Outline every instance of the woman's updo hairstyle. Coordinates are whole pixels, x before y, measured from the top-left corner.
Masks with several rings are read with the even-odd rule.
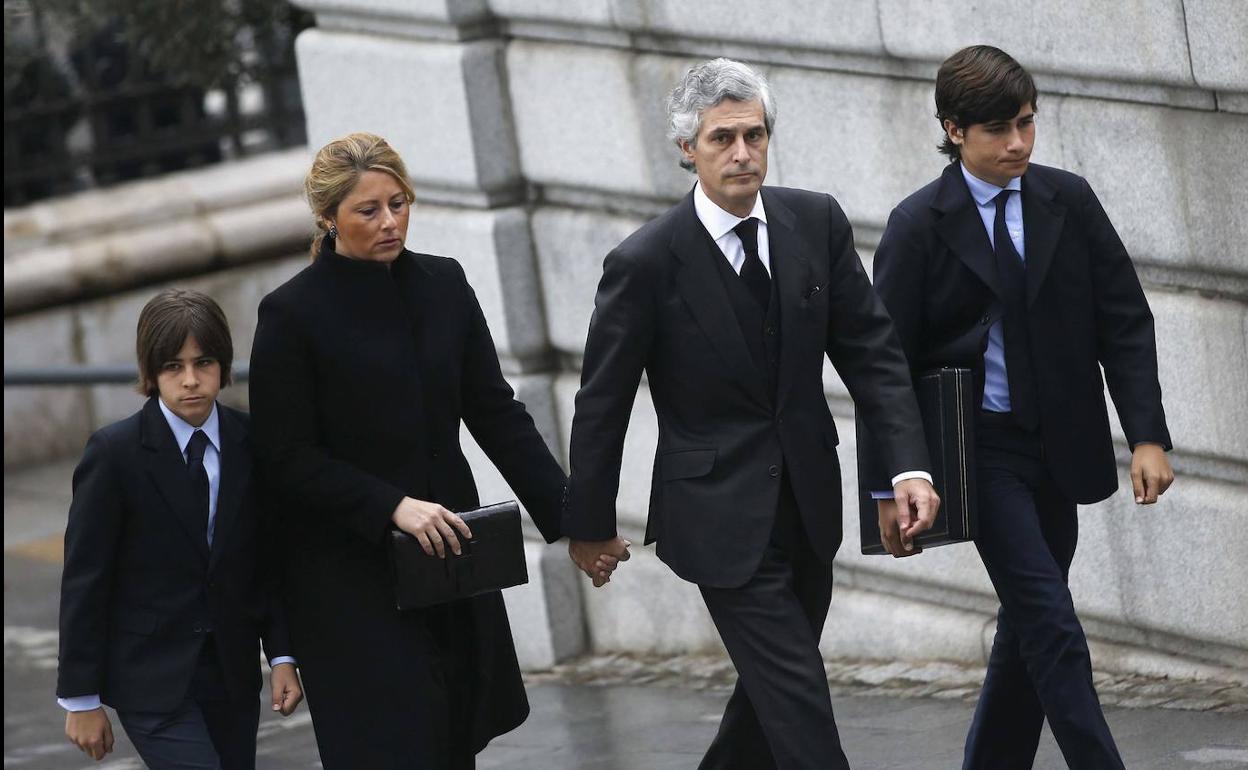
[[[334,215],[341,203],[353,190],[364,172],[372,170],[387,173],[395,179],[404,192],[409,203],[414,201],[414,191],[407,179],[406,167],[398,153],[381,137],[367,132],[356,132],[330,142],[319,150],[306,177],[304,185],[305,196],[315,216],[318,231],[312,242],[311,255],[315,258],[328,231],[330,216]]]

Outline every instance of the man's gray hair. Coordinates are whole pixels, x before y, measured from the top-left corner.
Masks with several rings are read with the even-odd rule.
[[[752,68],[740,62],[724,58],[717,58],[691,68],[669,95],[668,104],[669,136],[680,148],[685,141],[695,147],[704,111],[717,105],[727,99],[744,102],[760,99],[763,106],[765,124],[768,135],[772,135],[776,114],[776,106],[766,79]],[[681,155],[680,165],[687,170],[693,170],[693,164]]]

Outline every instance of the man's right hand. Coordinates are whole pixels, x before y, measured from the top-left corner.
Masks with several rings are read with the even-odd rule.
[[[444,558],[447,545],[456,556],[461,554],[460,536],[467,540],[471,540],[471,531],[461,517],[436,503],[404,497],[394,511],[391,518],[394,524],[403,531],[414,536],[428,555]]]
[[[102,707],[90,711],[68,712],[66,716],[65,733],[72,743],[93,759],[101,760],[114,748],[114,739],[109,718]]]
[[[610,580],[610,576],[620,562],[630,559],[628,548],[632,544],[617,535],[613,539],[602,541],[587,541],[569,540],[568,548],[570,557],[585,574],[592,579],[594,587],[601,587]]]
[[[899,481],[894,487],[894,499],[877,500],[878,521],[881,535],[881,541],[888,553],[897,558],[915,555],[922,550],[913,543],[913,538],[933,525],[940,503],[940,499],[931,484],[925,480],[916,478]]]

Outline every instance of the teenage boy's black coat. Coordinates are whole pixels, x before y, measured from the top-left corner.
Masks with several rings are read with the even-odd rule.
[[[1107,383],[1129,443],[1154,442],[1172,448],[1161,401],[1153,318],[1129,256],[1087,180],[1069,172],[1032,163],[1022,178],[1023,219],[1026,248],[1026,314],[1040,409],[1040,427],[1046,462],[1064,495],[1086,505],[1107,498],[1118,486],[1104,391]],[[977,375],[976,405],[982,400],[984,354],[989,326],[1001,315],[993,250],[958,163],[950,163],[941,176],[902,201],[892,212],[874,259],[874,285],[891,314],[914,374],[939,366],[973,367]],[[890,489],[884,470],[867,474],[875,489]]]

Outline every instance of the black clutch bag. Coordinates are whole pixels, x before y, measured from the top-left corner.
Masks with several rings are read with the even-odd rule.
[[[924,373],[917,378],[915,388],[932,466],[934,486],[942,502],[932,528],[916,536],[915,543],[924,548],[969,541],[977,535],[977,516],[975,470],[975,420],[974,389],[971,369],[963,368],[943,368]],[[860,518],[862,554],[887,554],[880,540],[877,504],[860,478]]]
[[[445,559],[427,555],[416,538],[399,530],[392,530],[390,547],[398,610],[423,608],[527,583],[528,579],[519,509],[517,502],[509,501],[458,513],[472,532],[472,540],[460,539],[462,554],[457,556],[447,547]]]

